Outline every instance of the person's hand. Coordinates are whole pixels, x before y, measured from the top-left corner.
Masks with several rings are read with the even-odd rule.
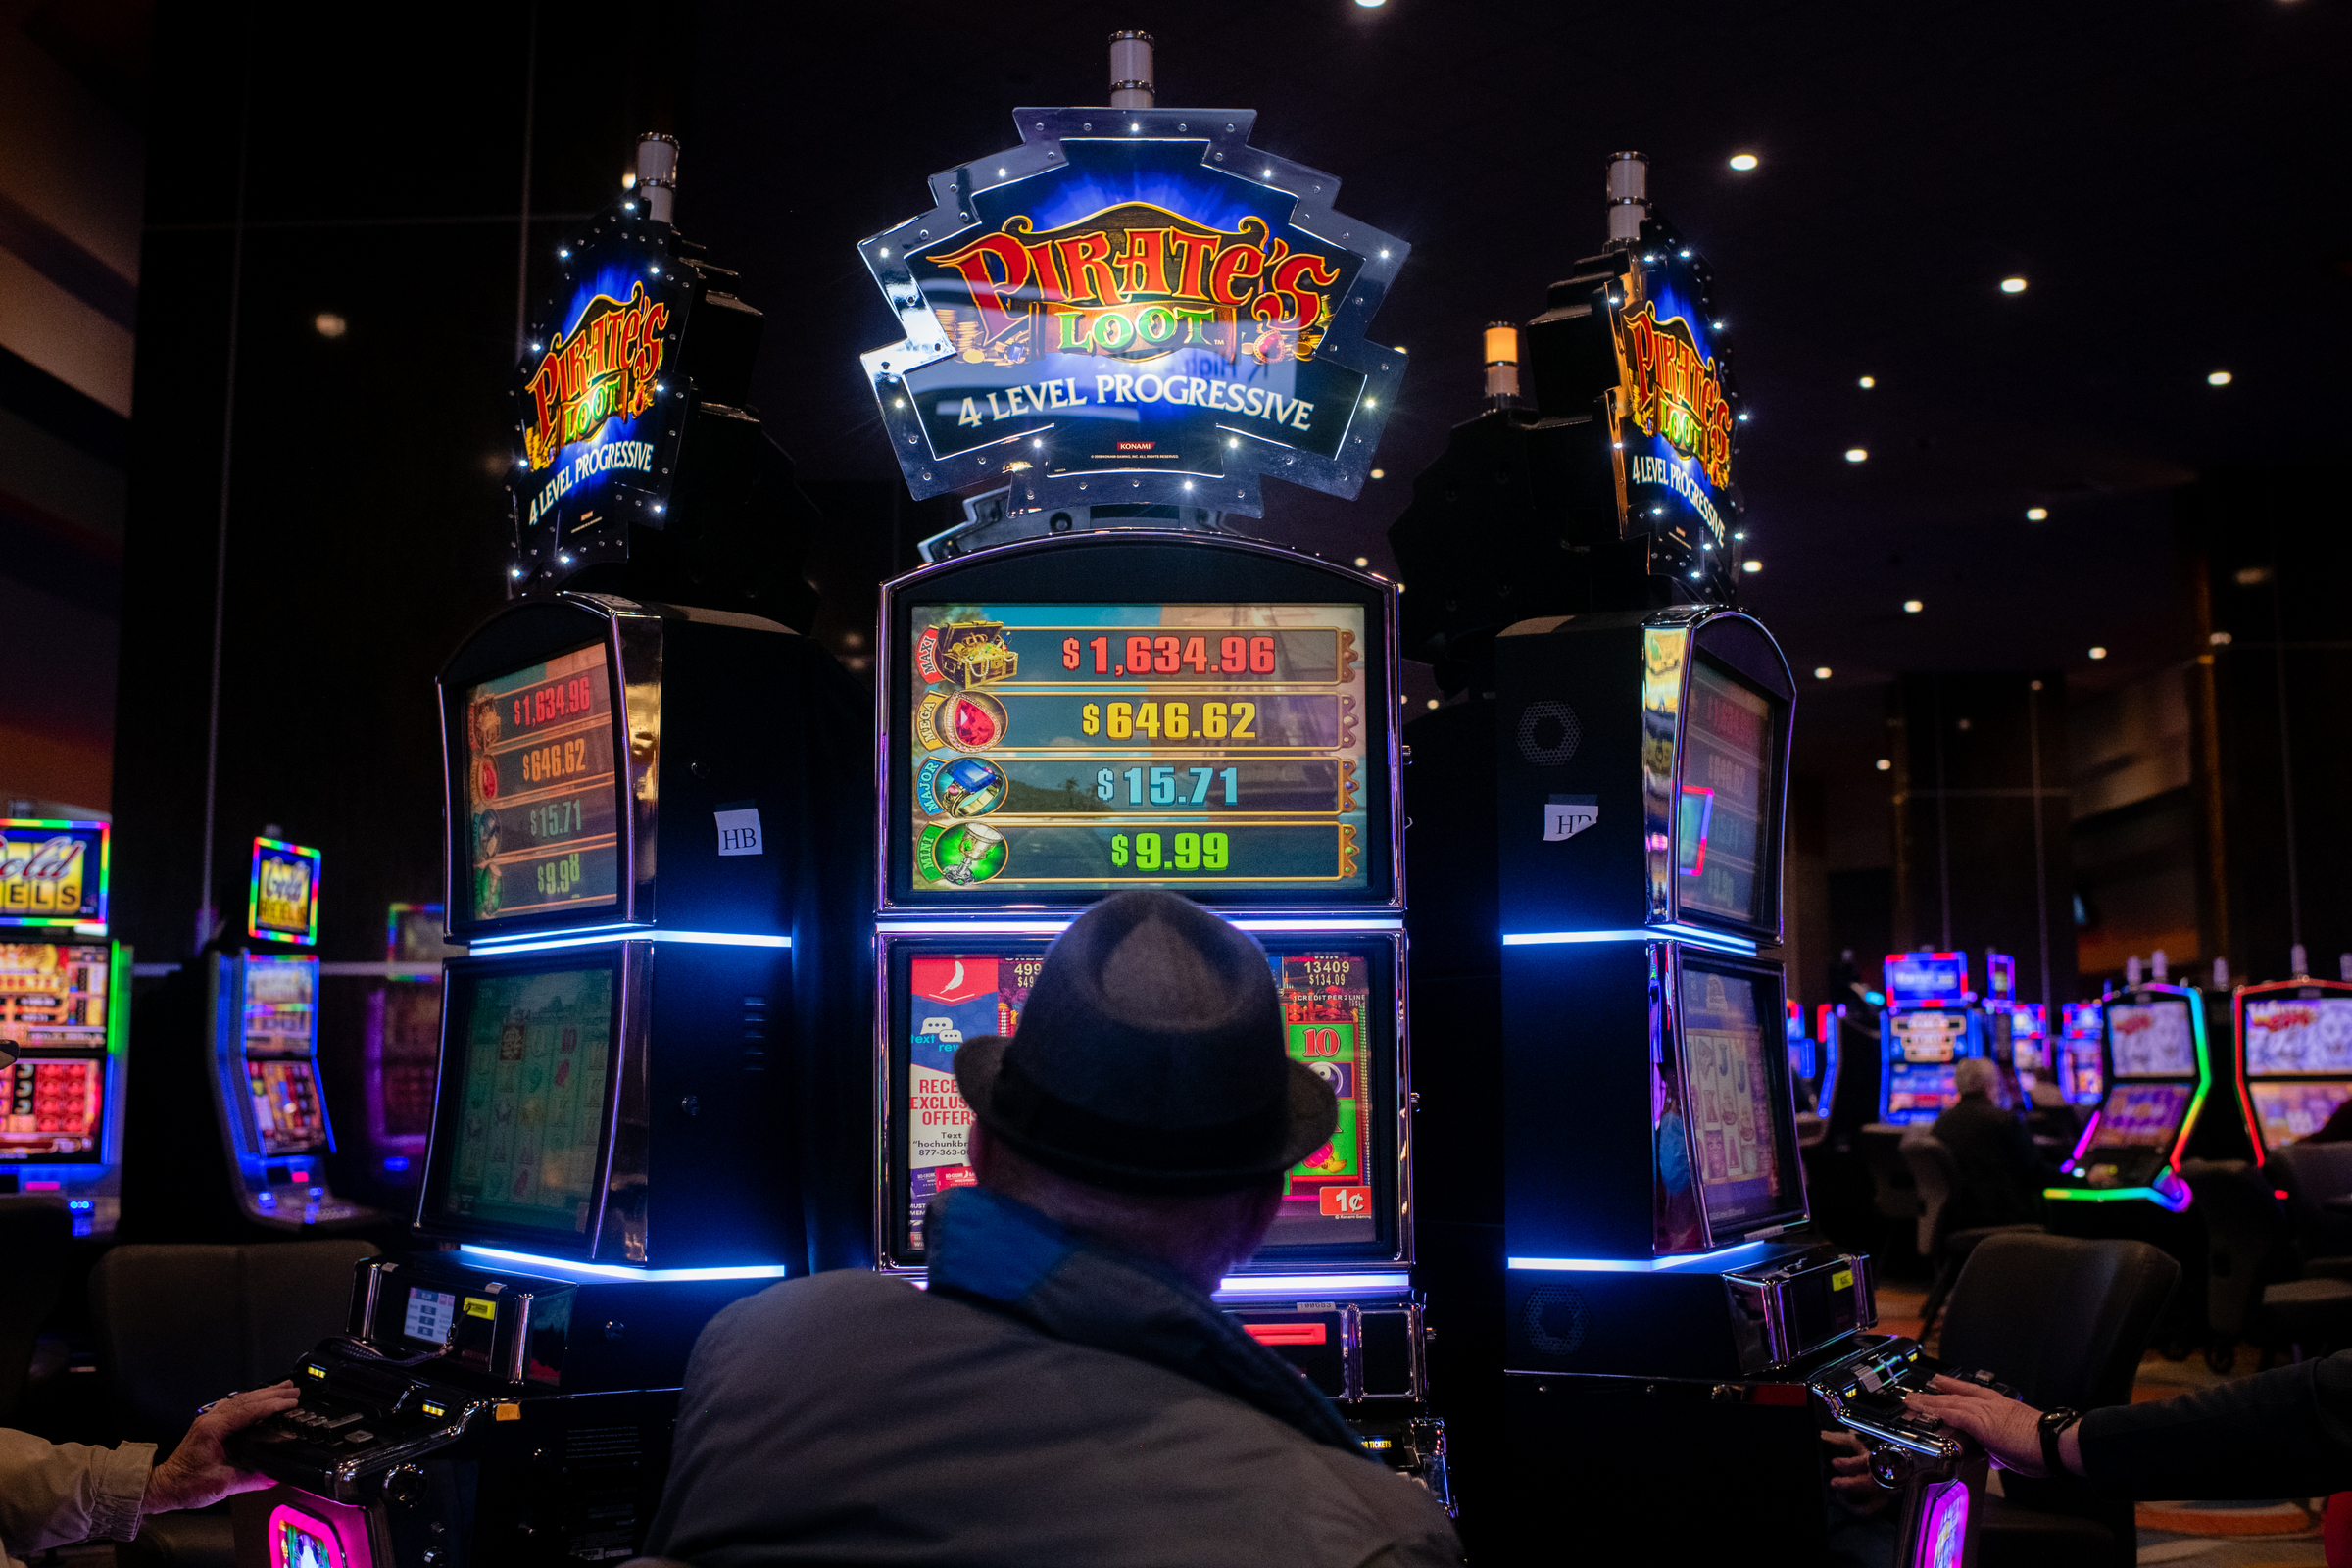
[[[2047,1474],[2038,1428],[2040,1411],[1982,1386],[1938,1375],[1931,1381],[1931,1390],[1906,1395],[1906,1405],[1913,1412],[1936,1420],[1980,1443],[2001,1468],[2034,1478]],[[2060,1441],[2061,1457],[2071,1471],[2082,1473],[2077,1425],[2066,1430]]]
[[[1900,1495],[1881,1486],[1872,1475],[1869,1447],[1850,1431],[1822,1432],[1821,1439],[1832,1450],[1830,1489],[1836,1500],[1849,1512],[1864,1518],[1881,1512]]]
[[[229,1396],[200,1414],[176,1449],[149,1473],[142,1512],[153,1513],[208,1506],[231,1494],[263,1489],[273,1484],[270,1477],[233,1467],[227,1460],[223,1443],[232,1434],[297,1404],[299,1396],[291,1380]]]

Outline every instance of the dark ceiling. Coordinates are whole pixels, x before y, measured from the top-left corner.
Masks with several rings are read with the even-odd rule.
[[[222,500],[220,397],[231,295],[239,301],[221,823],[339,819],[359,806],[267,767],[280,720],[266,695],[292,647],[362,675],[404,724],[363,791],[385,843],[430,845],[430,671],[469,618],[497,602],[507,526],[504,391],[514,361],[517,265],[543,266],[567,227],[612,198],[642,129],[683,138],[679,219],[768,316],[757,400],[808,481],[885,495],[898,481],[857,356],[900,335],[854,246],[927,205],[926,175],[1010,145],[1016,105],[1101,101],[1112,27],[1152,30],[1162,103],[1257,109],[1257,144],[1342,176],[1340,207],[1415,246],[1372,331],[1414,354],[1373,483],[1352,503],[1269,484],[1263,532],[1335,558],[1388,563],[1384,534],[1453,424],[1479,410],[1481,326],[1540,310],[1545,285],[1602,238],[1602,161],[1619,148],[1647,153],[1659,207],[1712,259],[1751,410],[1741,473],[1758,560],[1751,600],[1809,679],[1797,723],[1799,770],[1827,780],[1833,816],[1884,796],[1885,683],[1899,670],[2034,669],[2096,688],[2188,653],[2172,568],[2169,490],[2217,462],[2322,463],[2348,413],[2334,356],[2352,307],[2341,77],[2352,22],[2322,0],[1869,8],[1806,4],[1596,6],[1331,0],[860,6],[421,3],[399,13],[270,3],[233,9],[179,1],[157,11],[119,790],[155,796],[136,855],[163,890],[124,901],[175,909],[197,873],[172,859],[197,830],[179,765],[204,756],[206,601]],[[289,581],[334,583],[401,608],[396,632],[282,591]],[[59,45],[104,76],[108,39],[51,23]],[[406,861],[384,870],[385,897],[415,897],[433,872]],[[843,582],[827,624],[845,640],[867,614]],[[333,340],[313,330],[319,311],[349,322]]]
[[[1341,175],[1341,208],[1412,242],[1413,256],[1372,330],[1416,356],[1381,455],[1387,475],[1353,504],[1269,484],[1265,531],[1323,554],[1386,564],[1385,531],[1452,423],[1477,412],[1480,326],[1536,313],[1547,281],[1599,246],[1603,158],[1622,147],[1649,154],[1653,197],[1713,261],[1750,409],[1741,482],[1760,562],[1750,598],[1801,668],[1835,671],[1809,688],[1801,761],[1838,771],[1870,765],[1889,674],[1922,669],[2049,669],[2096,689],[2184,653],[2172,580],[2168,491],[2218,461],[2307,458],[2348,412],[2332,354],[2352,313],[2341,78],[2352,31],[2340,10],[2306,0],[2142,4],[1537,6],[1443,1],[1147,4],[898,6],[830,17],[813,36],[805,8],[703,8],[693,68],[681,220],[745,273],[744,292],[772,315],[760,390],[769,423],[814,474],[893,472],[854,357],[898,335],[851,245],[925,205],[924,175],[1011,143],[1012,106],[1101,99],[1110,26],[1154,33],[1160,102],[1256,107],[1258,144]]]

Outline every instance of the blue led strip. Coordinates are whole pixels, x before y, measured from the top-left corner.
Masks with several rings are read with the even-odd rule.
[[[1669,941],[1750,956],[1758,953],[1756,942],[1734,935],[1678,923],[1667,923],[1642,928],[1522,933],[1505,933],[1501,940],[1504,947],[1569,944]]]
[[[609,928],[578,935],[561,933],[503,941],[487,939],[470,945],[469,954],[482,956],[592,946],[632,941],[661,941],[692,944],[778,949],[791,949],[794,940],[788,935],[684,931],[650,929]]]
[[[734,1266],[660,1269],[581,1262],[536,1255],[471,1244],[461,1244],[459,1251],[559,1277],[585,1277],[590,1279],[634,1283],[765,1279],[782,1279],[789,1275],[787,1264],[753,1264]]]
[[[1689,1268],[1701,1268],[1729,1265],[1736,1259],[1744,1261],[1761,1254],[1768,1243],[1758,1240],[1708,1252],[1641,1259],[1507,1257],[1506,1262],[1509,1270],[1538,1271],[1646,1273]]]

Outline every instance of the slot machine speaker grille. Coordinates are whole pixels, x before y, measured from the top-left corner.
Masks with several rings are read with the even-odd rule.
[[[1545,1354],[1563,1356],[1574,1353],[1586,1340],[1592,1324],[1592,1312],[1583,1293],[1571,1286],[1546,1284],[1532,1289],[1522,1305],[1522,1327],[1532,1348]]]
[[[1516,733],[1517,747],[1529,764],[1540,767],[1558,767],[1571,761],[1582,739],[1581,721],[1569,704],[1553,700],[1541,700],[1529,703],[1520,717]]]

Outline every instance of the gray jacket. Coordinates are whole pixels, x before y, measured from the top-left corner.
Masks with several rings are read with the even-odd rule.
[[[1081,1244],[1032,1209],[981,1190],[962,1189],[932,1210],[932,1291],[854,1270],[790,1281],[727,1307],[700,1337],[687,1373],[671,1472],[647,1551],[711,1568],[821,1563],[1005,1568],[1434,1568],[1462,1560],[1451,1524],[1428,1491],[1361,1454],[1329,1403],[1185,1282],[1142,1259]]]

